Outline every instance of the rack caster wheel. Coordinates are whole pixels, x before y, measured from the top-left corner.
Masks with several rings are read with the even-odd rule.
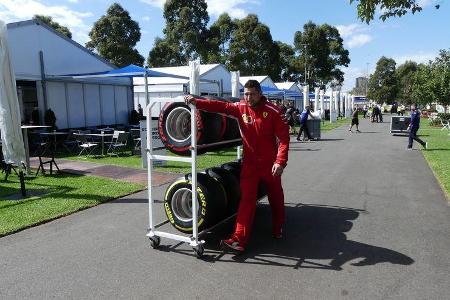
[[[193,248],[196,256],[197,258],[201,258],[202,257],[204,252],[204,249],[203,244],[202,246],[201,244]]]
[[[154,249],[159,247],[160,243],[161,240],[159,236],[152,236],[154,237],[149,237],[149,238],[152,248],[154,248]]]

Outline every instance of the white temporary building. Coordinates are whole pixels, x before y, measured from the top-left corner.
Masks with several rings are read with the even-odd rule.
[[[260,83],[261,87],[266,87],[273,88],[277,89],[277,87],[270,77],[267,75],[263,75],[265,76],[241,76],[239,80],[242,86],[243,85],[244,86],[247,81],[250,80],[256,80]]]
[[[302,91],[297,85],[295,82],[276,82],[278,83],[274,83],[278,89],[287,90],[299,93],[300,95],[302,92]]]
[[[221,64],[201,64],[199,73],[200,81],[200,95],[212,95],[231,96],[231,73]],[[186,93],[190,93],[189,86],[189,79],[184,79],[165,77],[148,77],[148,89],[149,99],[160,97],[175,97]],[[136,110],[139,103],[144,108],[146,106],[144,78],[133,78],[134,92],[134,106]],[[150,68],[150,70],[189,78],[191,70],[187,64],[186,66]],[[152,117],[158,117],[164,103],[156,103],[152,109]]]
[[[64,76],[68,74],[80,74],[113,70],[115,66],[74,41],[59,33],[39,20],[29,20],[7,24],[13,68],[16,78],[17,87],[23,122],[28,123],[33,109],[38,106],[41,124],[44,116],[44,111],[49,108],[53,110],[57,118],[56,124],[59,129],[102,125],[127,124],[129,114],[133,107],[132,98],[132,84],[131,79],[127,78],[76,79]]]

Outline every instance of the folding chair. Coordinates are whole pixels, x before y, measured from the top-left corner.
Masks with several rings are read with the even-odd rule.
[[[140,133],[140,129],[130,129],[130,131],[131,137],[134,143],[134,150],[132,151],[140,152],[141,140]]]
[[[78,147],[78,142],[74,134],[80,132],[76,130],[70,130],[68,134],[66,139],[63,142],[63,146],[70,154],[74,152]]]
[[[441,130],[448,129],[446,130],[450,130],[450,121],[448,120],[444,120],[441,118],[440,117],[441,126],[442,126]]]
[[[48,152],[50,145],[48,138],[41,135],[41,131],[34,131],[30,133],[30,148],[33,149],[33,156],[37,156],[41,157],[45,155]]]
[[[117,137],[116,136],[116,132],[114,132],[113,138],[111,143],[107,151],[107,154],[111,155],[115,155],[118,156],[117,150],[125,148],[127,145],[129,133],[125,132],[118,132]]]
[[[78,146],[81,150],[78,155],[79,156],[80,156],[84,153],[86,153],[86,156],[89,156],[95,149],[98,145],[97,143],[94,143],[90,141],[87,136],[82,133],[80,133],[75,135],[76,139],[78,143]]]

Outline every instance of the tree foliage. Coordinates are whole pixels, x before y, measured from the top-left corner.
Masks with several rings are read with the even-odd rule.
[[[48,25],[60,33],[66,36],[71,39],[72,38],[72,34],[70,30],[65,26],[60,25],[58,22],[54,21],[53,21],[52,17],[43,15],[34,15],[33,19],[39,20]]]
[[[377,9],[381,9],[382,12],[379,18],[384,21],[388,18],[396,16],[400,17],[404,15],[409,12],[414,13],[419,12],[423,9],[419,4],[420,1],[416,0],[350,0],[350,4],[351,3],[357,2],[357,10],[358,18],[367,23],[368,24],[373,20]],[[438,6],[435,8],[439,8]]]
[[[273,42],[269,27],[264,24],[260,23],[258,18],[255,14],[251,14],[246,17],[236,22],[236,29],[233,31],[229,48],[230,69],[236,70],[240,70],[241,74],[245,76],[256,75],[268,75],[275,81],[279,80],[281,71],[279,60],[279,49],[276,43]]]
[[[432,64],[432,76],[434,80],[433,91],[434,91],[433,100],[442,105],[450,105],[450,49],[448,50],[440,50],[439,56],[435,60]]]
[[[207,12],[207,5],[205,0],[167,0],[164,6],[164,17],[166,21],[166,26],[163,31],[165,38],[158,38],[155,42],[155,47],[150,52],[147,60],[148,66],[171,66],[185,64],[190,60],[201,57],[203,61],[207,61],[208,46],[205,42],[208,35],[207,23],[209,22],[209,16]],[[164,62],[164,65],[155,65],[160,62]],[[165,52],[162,50],[170,50]]]
[[[398,81],[396,75],[396,63],[393,59],[387,58],[383,56],[378,60],[374,74],[371,75],[369,80],[368,97],[380,103],[393,103],[396,98],[398,90]]]
[[[428,104],[434,102],[444,105],[450,105],[450,50],[440,50],[439,56],[427,64],[421,64],[414,75],[413,82],[413,89],[412,93],[414,102],[424,104]]]
[[[227,13],[224,13],[211,25],[208,36],[209,50],[207,54],[207,62],[216,63],[221,63],[227,66],[230,64],[229,57],[229,47],[231,39],[233,33],[237,27],[236,21],[231,19]]]
[[[281,72],[280,76],[283,81],[294,81],[295,79],[295,74],[296,72],[294,66],[294,56],[295,52],[293,47],[285,43],[279,41],[275,41],[279,49],[280,60],[280,64]]]
[[[143,65],[144,59],[134,47],[141,38],[140,28],[137,22],[132,20],[128,12],[121,7],[118,3],[113,3],[108,9],[106,15],[103,15],[99,20],[95,22],[93,27],[89,34],[91,39],[86,45],[86,47],[92,50],[96,50],[101,56],[107,59],[117,66],[122,67],[130,64]]]
[[[323,24],[319,26],[310,21],[304,25],[303,32],[299,31],[295,32],[294,41],[295,50],[298,55],[295,59],[293,66],[297,73],[296,79],[301,82],[305,82],[305,64],[306,66],[306,81],[309,86],[316,87],[320,87],[324,88],[326,84],[340,85],[344,80],[344,74],[339,68],[341,65],[347,67],[350,62],[349,53],[343,46],[343,42],[338,30],[334,27],[327,24]]]
[[[432,102],[430,92],[432,86],[430,80],[431,72],[430,66],[426,64],[419,64],[417,68],[412,77],[412,86],[411,97],[412,103],[425,104]]]
[[[414,101],[412,95],[414,82],[414,78],[415,74],[418,69],[418,64],[412,61],[407,61],[398,67],[395,72],[397,77],[399,86],[398,87],[397,101],[401,103],[408,104],[412,104]]]

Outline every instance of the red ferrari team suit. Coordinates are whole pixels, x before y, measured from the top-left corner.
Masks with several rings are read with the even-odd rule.
[[[245,100],[234,103],[229,103],[220,101],[196,99],[196,105],[197,109],[225,114],[234,117],[238,120],[243,143],[243,158],[240,179],[241,197],[237,217],[235,231],[231,237],[244,247],[248,242],[253,224],[256,207],[258,187],[260,182],[265,185],[269,202],[272,210],[272,229],[274,235],[279,235],[285,218],[284,203],[284,194],[281,182],[281,176],[272,176],[272,168],[275,163],[285,167],[288,159],[289,141],[289,126],[282,118],[282,113],[279,108],[263,97],[255,107],[251,107]]]

